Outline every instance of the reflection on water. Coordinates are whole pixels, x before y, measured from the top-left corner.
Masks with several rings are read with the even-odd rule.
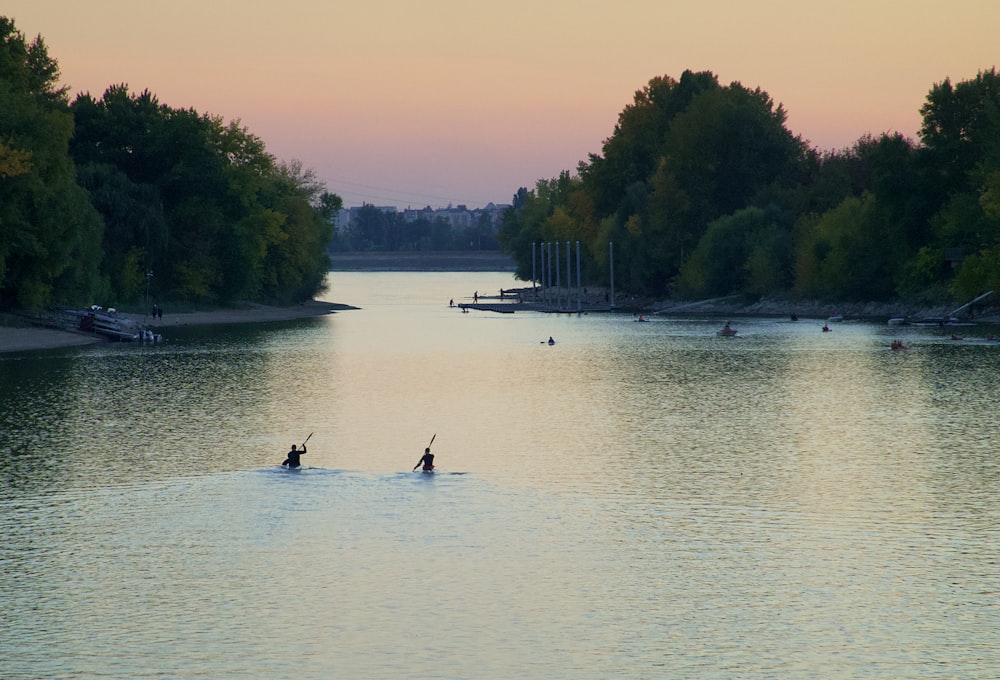
[[[737,319],[738,338],[717,338],[718,319],[656,319],[639,325],[627,315],[461,314],[446,302],[513,284],[501,274],[336,274],[331,298],[364,308],[324,318],[264,326],[177,330],[158,347],[104,346],[0,356],[0,447],[6,464],[0,474],[1,667],[4,678],[151,677],[554,677],[558,678],[661,677],[994,677],[1000,665],[996,641],[1000,498],[995,426],[1000,345],[972,339],[956,343],[930,329],[899,329],[911,350],[889,351],[890,330],[878,324],[843,323],[827,334],[809,320]],[[306,469],[291,473],[275,467],[289,446],[312,432]],[[439,474],[409,473],[432,434]]]

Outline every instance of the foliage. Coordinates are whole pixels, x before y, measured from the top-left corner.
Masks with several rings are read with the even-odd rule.
[[[223,303],[240,300],[295,301],[310,297],[319,290],[328,265],[324,250],[332,232],[330,215],[339,205],[339,199],[325,192],[312,173],[295,164],[280,165],[266,151],[262,142],[235,121],[227,124],[217,117],[167,107],[148,91],[133,96],[124,85],[111,86],[98,101],[84,93],[71,105],[77,121],[77,134],[70,149],[83,174],[95,206],[103,213],[108,230],[104,243],[107,272],[117,291],[129,301],[137,301],[136,270],[147,271],[154,297],[202,303]]]
[[[295,163],[279,164],[266,150],[263,143],[239,124],[188,109],[172,109],[147,90],[134,96],[125,85],[110,86],[99,100],[82,93],[70,104],[64,87],[58,87],[59,70],[40,37],[29,43],[8,18],[0,17],[0,260],[0,305],[33,309],[64,303],[86,304],[98,300],[118,306],[152,298],[208,304],[247,300],[289,302],[304,300],[321,290],[328,267],[326,247],[332,237],[332,218],[341,205],[339,197],[325,192],[313,174]]]
[[[614,242],[616,287],[631,293],[688,297],[726,295],[794,295],[847,300],[886,300],[901,296],[925,301],[947,295],[967,297],[997,286],[993,273],[1000,245],[1000,78],[993,68],[954,86],[949,79],[932,87],[922,108],[921,145],[897,133],[861,137],[851,148],[826,152],[812,149],[785,128],[786,112],[766,92],[733,83],[724,87],[711,72],[684,72],[678,80],[665,75],[651,80],[623,110],[601,152],[580,163],[575,176],[564,173],[556,180],[539,180],[533,190],[520,189],[501,229],[501,246],[517,260],[519,277],[531,277],[532,244],[557,239],[579,239],[587,250],[585,274],[590,284],[610,281],[609,242]]]
[[[932,86],[923,105],[919,144],[896,133],[862,137],[849,148],[825,152],[813,149],[786,128],[786,111],[761,89],[722,83],[709,71],[652,78],[623,110],[601,149],[570,171],[518,190],[496,236],[486,220],[461,229],[423,217],[411,222],[368,205],[352,227],[334,236],[332,223],[343,203],[297,162],[279,163],[241,123],[163,104],[149,90],[134,95],[125,84],[110,86],[99,99],[85,92],[70,102],[42,37],[28,41],[8,18],[0,17],[0,306],[33,309],[67,303],[137,304],[151,299],[215,304],[246,300],[289,302],[306,299],[320,291],[328,267],[327,250],[482,249],[498,244],[515,258],[520,279],[536,277],[541,243],[581,243],[582,275],[588,284],[610,284],[630,294],[694,296],[791,294],[847,300],[930,299],[946,295],[968,298],[996,287],[1000,241],[1000,77],[994,68],[955,84],[949,79]]]
[[[403,213],[393,209],[388,211],[372,205],[365,205],[357,210],[356,216],[335,235],[331,249],[338,251],[373,252],[448,250],[452,251],[475,250],[498,250],[492,217],[489,213],[472,211],[468,225],[458,224],[453,226],[447,217],[439,216],[429,207],[421,211]]]
[[[67,107],[65,89],[56,87],[59,71],[40,36],[29,43],[9,19],[0,16],[0,237],[0,306],[38,309],[54,303],[74,301],[103,286],[99,275],[101,224],[84,191],[76,183],[75,170],[66,150],[73,131],[73,119]]]

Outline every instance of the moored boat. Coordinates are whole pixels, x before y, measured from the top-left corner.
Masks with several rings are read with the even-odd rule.
[[[113,340],[126,341],[137,341],[147,343],[154,343],[162,340],[162,336],[151,329],[140,326],[130,318],[118,314],[117,310],[113,308],[105,309],[99,305],[94,305],[87,309],[65,308],[61,311],[65,318],[69,319],[67,325],[78,331],[100,335]]]

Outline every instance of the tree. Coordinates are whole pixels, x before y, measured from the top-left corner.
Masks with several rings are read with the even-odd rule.
[[[710,296],[740,293],[763,295],[785,290],[791,281],[792,251],[790,235],[785,216],[776,206],[765,209],[750,207],[712,222],[690,258],[685,262],[678,279],[679,292],[687,295]]]
[[[604,156],[591,156],[589,163],[579,165],[580,176],[597,212],[590,223],[607,223],[607,235],[614,238],[621,260],[628,264],[623,287],[639,293],[664,295],[712,221],[753,205],[766,206],[777,187],[790,187],[799,181],[807,156],[804,143],[785,128],[786,113],[761,89],[750,90],[737,83],[721,87],[713,74],[685,72],[678,81],[665,77],[655,79],[635,96],[634,102],[621,113],[614,135],[603,144]]]
[[[875,196],[866,192],[861,198],[850,197],[809,225],[811,229],[799,233],[797,271],[799,275],[797,286],[800,292],[808,296],[861,301],[890,299],[894,291],[893,278],[888,274],[890,254],[885,247],[886,226],[879,218]],[[802,272],[812,272],[809,278],[802,276]]]
[[[979,72],[974,79],[963,81],[954,87],[949,78],[933,86],[920,110],[922,116],[921,139],[935,169],[938,183],[942,192],[947,193],[970,189],[971,173],[984,158],[989,149],[996,144],[997,128],[997,113],[1000,106],[1000,74],[994,68]]]
[[[39,309],[53,304],[84,301],[104,289],[99,276],[101,221],[76,182],[75,171],[67,150],[74,124],[67,107],[65,88],[56,87],[59,72],[57,62],[49,56],[41,36],[28,43],[11,20],[0,16],[0,170],[0,305]]]

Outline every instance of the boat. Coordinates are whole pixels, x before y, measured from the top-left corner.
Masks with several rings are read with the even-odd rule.
[[[738,333],[737,329],[731,327],[731,326],[728,322],[724,327],[716,332],[717,336],[724,337],[735,337]]]
[[[76,330],[83,332],[96,334],[113,340],[152,343],[162,341],[162,336],[151,329],[140,326],[132,319],[119,315],[115,308],[106,309],[99,305],[93,305],[89,309],[65,308],[61,312],[68,321],[67,325]]]

